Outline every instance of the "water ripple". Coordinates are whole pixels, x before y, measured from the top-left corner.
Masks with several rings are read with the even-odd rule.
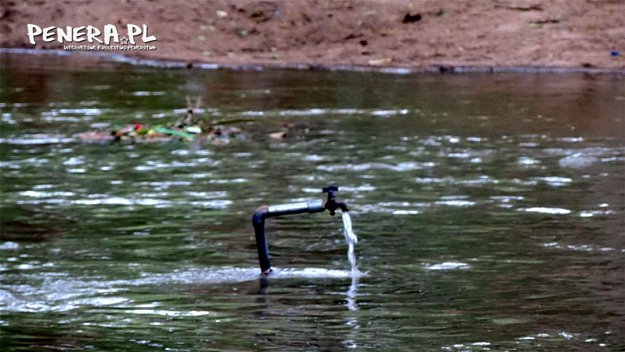
[[[23,135],[19,137],[0,138],[0,143],[3,143],[17,145],[37,145],[54,144],[58,144],[74,142],[75,140],[74,138],[70,138],[63,135],[50,135],[35,134],[31,135]]]
[[[566,215],[571,213],[571,210],[563,208],[549,207],[532,207],[528,208],[521,208],[517,210],[527,212],[534,213],[538,213],[554,215]]]
[[[98,205],[119,206],[117,205],[128,206],[148,206],[162,208],[169,208],[184,205],[189,205],[214,209],[225,209],[233,203],[230,199],[218,199],[195,201],[191,200],[177,201],[155,198],[146,198],[144,193],[141,197],[133,198],[117,196],[109,196],[93,195],[89,198],[75,199],[67,199],[59,198],[54,194],[65,196],[69,196],[69,194],[62,192],[45,192],[25,191],[23,195],[42,199],[26,200],[22,199],[17,201],[17,204],[69,204],[91,206]]]
[[[57,273],[47,273],[41,286],[23,285],[9,285],[0,290],[0,311],[37,312],[43,312],[52,311],[65,312],[87,306],[99,307],[104,306],[128,306],[132,299],[121,296],[132,287],[156,285],[205,284],[215,284],[232,283],[259,280],[259,268],[214,267],[205,269],[176,270],[169,273],[146,273],[135,279],[121,280],[82,280],[73,278]],[[269,277],[270,280],[275,280],[299,278],[312,279],[342,279],[360,277],[365,277],[367,273],[330,269],[309,267],[301,269],[291,268],[275,268]],[[150,314],[172,316],[192,316],[207,315],[212,313],[203,311],[192,311],[182,312],[160,309],[153,309],[159,304],[150,304],[149,306],[137,305],[131,310],[137,314]]]
[[[345,164],[323,165],[316,166],[318,170],[332,172],[343,170],[356,171],[361,172],[359,171],[377,170],[375,169],[384,170],[389,170],[399,172],[418,170],[435,167],[435,163],[429,162],[403,162],[395,165],[379,162],[366,162],[368,163],[354,164]]]
[[[433,264],[429,264],[424,267],[428,270],[456,270],[460,269],[464,270],[470,268],[470,265],[465,263],[459,262],[442,262],[444,263]]]

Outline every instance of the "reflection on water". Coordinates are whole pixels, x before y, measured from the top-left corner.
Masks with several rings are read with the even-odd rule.
[[[2,344],[12,350],[290,350],[521,351],[550,350],[616,351],[625,348],[625,263],[624,112],[625,90],[621,75],[393,75],[369,73],[268,71],[264,72],[208,71],[147,68],[62,57],[3,56],[0,68],[0,218],[0,324]],[[206,103],[201,113],[213,120],[240,119],[248,138],[220,146],[180,142],[133,144],[83,143],[74,134],[129,123],[164,124],[183,115],[185,96],[201,96]],[[320,197],[321,185],[339,184],[360,241],[354,252],[341,234],[341,220],[322,213],[273,219],[267,229],[275,271],[265,283],[259,281],[251,214],[258,206]],[[289,126],[287,138],[277,141],[268,135]],[[344,253],[353,253],[353,264]]]

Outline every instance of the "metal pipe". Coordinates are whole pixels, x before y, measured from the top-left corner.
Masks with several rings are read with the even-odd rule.
[[[267,274],[271,273],[267,241],[266,242],[265,223],[265,219],[272,217],[295,214],[306,213],[315,213],[325,211],[323,200],[309,200],[304,202],[291,203],[271,206],[262,206],[257,209],[252,218],[252,221],[255,233],[259,262],[262,274]]]
[[[260,267],[262,275],[268,275],[271,271],[268,249],[265,230],[265,219],[279,216],[306,213],[317,213],[329,210],[331,215],[334,215],[336,209],[340,209],[344,212],[348,210],[345,202],[337,202],[334,197],[334,192],[339,190],[337,186],[330,186],[322,189],[323,193],[328,193],[328,198],[326,202],[322,200],[310,200],[299,202],[269,206],[262,206],[257,209],[252,217],[252,221],[254,229]]]
[[[267,217],[271,217],[278,216],[295,214],[304,213],[312,213],[323,212],[325,209],[323,200],[319,200],[309,200],[302,202],[293,203],[270,206],[267,209]]]

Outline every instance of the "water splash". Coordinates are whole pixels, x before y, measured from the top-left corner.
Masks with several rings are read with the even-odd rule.
[[[351,265],[351,269],[352,275],[358,274],[358,270],[356,262],[356,258],[354,248],[355,245],[358,241],[358,239],[352,228],[352,223],[351,218],[348,212],[342,212],[343,228],[343,233],[345,237],[346,242],[348,246],[348,259]]]
[[[258,280],[258,267],[225,267],[191,268],[161,273],[143,273],[138,278],[111,280],[82,277],[72,277],[69,273],[57,272],[41,274],[42,282],[36,285],[6,285],[0,288],[0,315],[10,312],[42,313],[47,312],[66,312],[88,307],[104,307],[113,306],[134,307],[132,295],[126,296],[127,292],[133,292],[137,287],[152,286],[161,287],[168,286],[172,292],[176,292],[178,286],[191,285],[221,285]],[[352,284],[347,294],[348,309],[356,310],[356,287],[359,277],[346,270],[336,270],[321,268],[308,267],[303,269],[295,268],[275,268],[271,275],[272,280],[297,278],[312,279],[343,279],[352,278]],[[208,314],[203,311],[182,312],[178,311],[146,309],[155,307],[137,307],[129,312],[133,314],[153,314],[169,316],[194,316]],[[10,245],[3,245],[12,250],[11,242],[4,242]]]

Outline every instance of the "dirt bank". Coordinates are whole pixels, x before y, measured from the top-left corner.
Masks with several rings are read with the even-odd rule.
[[[65,1],[47,0],[32,1],[0,0],[0,46],[14,48],[64,48],[56,41],[45,43],[40,36],[34,45],[29,43],[26,24],[35,24],[40,27],[93,26],[101,30],[107,24],[115,24],[124,35],[127,24],[148,25],[148,34],[158,39],[148,44],[156,46],[156,50],[130,53],[137,57],[226,64],[388,66],[418,68],[444,66],[468,66],[485,67],[520,66],[583,68],[625,70],[625,0],[512,0],[380,1],[180,1],[120,0],[108,1],[86,0]]]

